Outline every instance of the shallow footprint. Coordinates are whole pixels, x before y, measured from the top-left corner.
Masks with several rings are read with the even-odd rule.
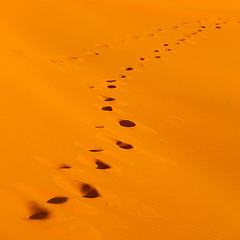
[[[109,80],[105,81],[110,83],[111,82],[116,82],[118,80]]]
[[[129,120],[120,120],[119,123],[121,126],[128,127],[133,127],[137,125],[133,122]]]
[[[93,152],[100,152],[104,150],[102,149],[91,149],[88,151]]]
[[[59,169],[70,169],[72,167],[66,164],[61,164],[59,167]]]

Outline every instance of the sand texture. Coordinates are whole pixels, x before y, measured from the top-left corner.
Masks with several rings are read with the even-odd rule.
[[[240,125],[240,69],[239,65],[240,47],[240,2],[232,0],[224,2],[206,1],[121,0],[117,1],[49,0],[12,0],[0,2],[0,49],[1,53],[0,94],[0,240],[203,240],[240,240]]]

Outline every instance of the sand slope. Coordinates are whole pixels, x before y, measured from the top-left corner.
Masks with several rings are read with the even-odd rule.
[[[211,2],[203,7],[183,2],[181,6],[154,2],[138,1],[121,1],[114,3],[107,1],[39,1],[24,0],[1,3],[1,86],[0,90],[1,122],[0,231],[0,239],[54,239],[114,239],[211,240],[236,240],[240,237],[239,224],[239,169],[240,76],[238,60],[240,53],[240,20],[236,16],[238,3],[233,1],[230,8]]]

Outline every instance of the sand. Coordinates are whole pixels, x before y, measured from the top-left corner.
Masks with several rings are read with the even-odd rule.
[[[231,0],[224,3],[213,1],[159,1],[133,0],[109,1],[41,0],[37,1],[19,0],[1,2],[0,24],[1,28],[0,48],[1,52],[0,124],[1,128],[0,175],[0,240],[41,240],[78,240],[97,239],[116,240],[237,240],[240,236],[240,194],[239,190],[240,84],[239,58],[240,54],[240,2]]]

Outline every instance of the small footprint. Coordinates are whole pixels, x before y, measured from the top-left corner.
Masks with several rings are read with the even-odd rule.
[[[118,80],[109,80],[105,81],[111,83],[112,82],[116,82]]]
[[[114,101],[116,99],[111,97],[106,97],[104,101]]]
[[[101,110],[108,111],[113,111],[113,108],[110,106],[106,106],[101,108],[103,109]]]
[[[48,218],[50,214],[47,210],[42,208],[35,204],[34,203],[31,207],[31,211],[34,213],[29,217],[29,219],[34,220],[40,220]]]
[[[121,141],[117,141],[116,143],[120,148],[127,149],[132,149],[133,147],[131,144],[125,143]]]
[[[130,71],[134,69],[132,67],[128,67],[124,70]]]
[[[102,125],[99,125],[94,127],[98,128],[104,128],[104,126]]]
[[[66,164],[61,164],[59,167],[59,169],[70,169],[72,167]]]
[[[111,168],[109,165],[99,160],[95,160],[97,161],[95,162],[97,166],[96,169],[107,169]]]
[[[53,204],[60,204],[64,203],[69,199],[66,197],[55,197],[50,199],[46,202],[48,203]]]
[[[90,185],[86,183],[83,183],[81,187],[81,191],[83,195],[83,197],[88,198],[96,198],[100,196],[99,192],[93,187]]]
[[[120,120],[119,123],[121,126],[128,127],[133,127],[137,125],[133,122],[129,120]]]

